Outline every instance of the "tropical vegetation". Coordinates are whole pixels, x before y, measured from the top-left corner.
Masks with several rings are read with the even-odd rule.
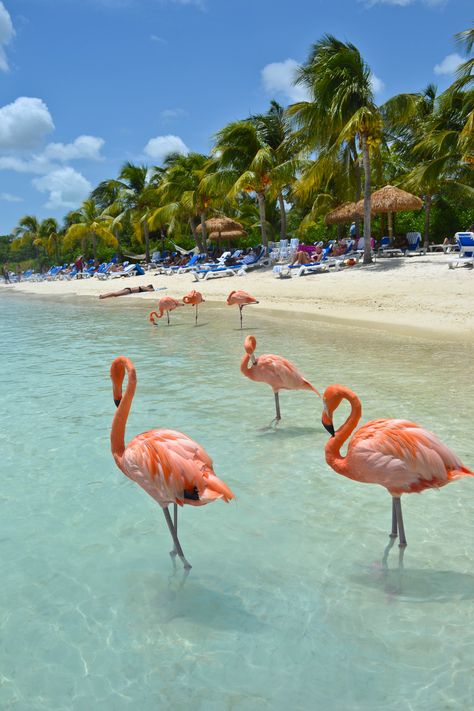
[[[339,227],[325,225],[325,214],[341,203],[363,201],[355,232],[365,237],[365,262],[370,262],[370,235],[385,233],[387,217],[372,215],[371,193],[386,184],[396,185],[423,198],[423,212],[399,213],[396,217],[396,232],[416,230],[423,232],[425,242],[438,241],[474,223],[474,60],[472,56],[474,30],[470,29],[456,36],[465,57],[451,85],[441,93],[431,84],[414,93],[402,93],[377,106],[371,70],[355,45],[326,34],[311,47],[307,60],[301,67],[295,80],[306,90],[307,99],[285,107],[272,100],[267,112],[234,120],[216,133],[210,155],[195,153],[169,155],[160,167],[125,163],[116,177],[101,182],[79,208],[67,214],[61,227],[52,217],[41,221],[31,214],[21,218],[11,234],[0,239],[0,261],[40,267],[52,262],[70,261],[78,252],[95,259],[108,258],[112,253],[143,252],[148,261],[152,250],[178,244],[207,251],[206,219],[222,213],[242,223],[247,231],[246,245],[294,236],[309,242],[334,236]]]

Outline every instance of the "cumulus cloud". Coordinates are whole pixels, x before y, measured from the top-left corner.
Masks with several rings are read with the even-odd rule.
[[[0,108],[0,150],[25,150],[34,148],[41,144],[46,134],[54,129],[53,120],[45,103],[40,98],[20,97],[13,102]]]
[[[438,64],[434,66],[434,73],[438,75],[450,75],[454,74],[458,67],[463,61],[462,57],[458,53],[453,53],[448,55]]]
[[[47,160],[64,162],[78,159],[101,160],[103,159],[100,152],[104,144],[104,140],[98,137],[86,135],[81,135],[72,142],[68,144],[58,143],[51,143],[46,146],[42,155]]]
[[[371,86],[372,84],[372,89],[374,93],[378,93],[384,90],[385,88],[385,83],[378,77],[375,74],[371,73],[370,78]]]
[[[24,200],[20,197],[6,192],[0,192],[0,200],[13,203],[16,202],[21,202]]]
[[[293,102],[305,101],[309,99],[307,91],[304,86],[294,85],[295,76],[299,65],[294,59],[289,58],[281,62],[277,62],[268,64],[261,70],[261,74],[263,86],[266,92],[270,94],[279,94],[285,96],[285,98]]]
[[[160,136],[150,139],[144,149],[144,154],[160,163],[171,153],[177,153],[185,155],[190,151],[180,137],[173,135],[167,135],[163,136]]]
[[[5,46],[9,44],[15,33],[10,15],[2,2],[0,0],[0,70],[4,72],[9,72],[9,67],[5,50]]]
[[[32,181],[35,188],[41,192],[49,193],[49,197],[44,206],[50,209],[57,209],[66,208],[71,209],[79,206],[82,201],[87,198],[92,189],[90,182],[80,173],[68,166],[54,170],[40,178],[36,178]]]

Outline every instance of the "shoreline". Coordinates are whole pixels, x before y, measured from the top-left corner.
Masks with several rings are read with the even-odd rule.
[[[205,281],[195,282],[190,274],[176,275],[155,275],[153,270],[142,276],[102,280],[92,277],[84,280],[36,282],[22,282],[10,285],[1,285],[0,294],[21,294],[26,296],[55,298],[92,299],[106,307],[111,303],[140,303],[155,304],[158,298],[167,295],[179,298],[192,289],[201,291],[209,305],[221,305],[231,290],[243,289],[253,294],[260,302],[259,309],[287,313],[293,318],[315,319],[321,323],[357,326],[364,329],[381,330],[436,340],[474,341],[474,273],[465,267],[447,268],[452,255],[429,255],[400,259],[384,259],[366,267],[359,267],[283,280],[275,278],[271,269],[256,270],[241,277],[223,277]],[[102,293],[151,283],[158,291],[102,300],[96,298]]]

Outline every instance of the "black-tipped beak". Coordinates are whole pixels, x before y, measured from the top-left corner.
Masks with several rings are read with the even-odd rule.
[[[332,423],[330,423],[326,424],[323,420],[322,423],[324,427],[331,435],[331,436],[335,436],[335,431]]]
[[[117,398],[119,399],[114,399],[114,402],[117,408],[120,404],[121,400],[121,398]]]

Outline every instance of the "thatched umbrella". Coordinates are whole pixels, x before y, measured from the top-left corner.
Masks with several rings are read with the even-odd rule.
[[[230,218],[224,216],[219,217],[211,218],[205,221],[206,229],[208,233],[227,233],[238,230],[243,231],[243,226],[239,223]],[[197,230],[198,232],[202,232],[202,225],[198,225]]]
[[[238,230],[232,230],[219,232],[217,231],[211,232],[209,235],[209,239],[212,240],[238,239],[239,238],[246,235],[246,232],[242,229]]]
[[[371,199],[371,212],[375,214],[378,213],[388,213],[388,229],[390,240],[393,235],[393,231],[391,215],[393,212],[415,210],[422,208],[422,200],[412,194],[393,186],[388,185],[372,193]],[[362,200],[357,203],[357,210],[359,215],[363,215],[363,209],[364,201]]]
[[[349,202],[350,203],[345,203],[337,207],[325,216],[325,223],[328,225],[340,223],[345,223],[350,222],[358,216],[357,207],[357,203]]]

